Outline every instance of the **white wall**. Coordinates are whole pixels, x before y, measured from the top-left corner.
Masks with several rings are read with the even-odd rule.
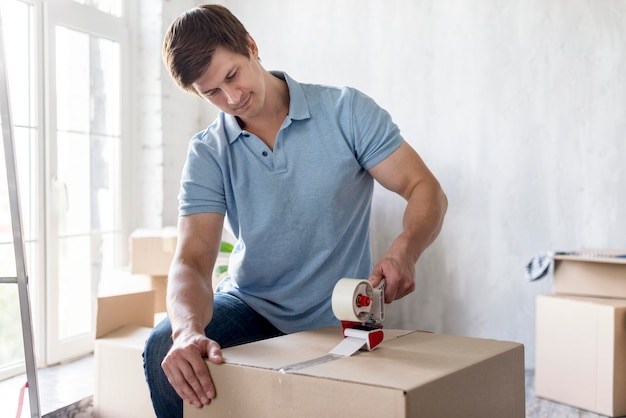
[[[197,4],[194,0],[183,0],[155,2],[151,0],[141,0],[136,6],[135,24],[133,28],[136,55],[134,77],[134,83],[137,118],[135,122],[136,135],[133,139],[135,157],[131,163],[131,170],[136,176],[133,180],[136,191],[133,199],[136,221],[133,227],[153,228],[176,225],[178,210],[177,196],[181,171],[185,160],[187,143],[191,137],[214,119],[218,112],[197,98],[181,90],[170,77],[162,62],[161,49],[164,34],[170,24],[178,15]]]
[[[549,249],[572,249],[581,247],[626,248],[626,138],[626,1],[520,0],[441,1],[433,0],[270,0],[256,1],[232,0],[223,2],[242,20],[259,45],[261,59],[268,69],[283,69],[299,81],[352,85],[369,94],[391,113],[408,141],[420,153],[447,191],[450,207],[441,237],[417,262],[417,292],[389,306],[386,326],[517,341],[526,344],[526,367],[534,368],[534,295],[551,292],[549,279],[529,284],[523,277],[524,265],[531,256]],[[373,250],[379,257],[400,230],[403,201],[383,190],[376,189],[373,216]],[[166,155],[164,178],[179,179],[181,155]],[[166,136],[164,145],[174,153],[185,153],[186,134]],[[179,114],[164,115],[164,121],[182,127],[197,122],[198,116]],[[164,200],[175,199],[177,187],[166,187]],[[170,213],[163,223],[176,222]]]

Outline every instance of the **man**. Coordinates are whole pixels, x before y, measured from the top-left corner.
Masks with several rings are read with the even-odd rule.
[[[260,63],[257,45],[239,21],[223,6],[205,5],[187,11],[173,22],[164,39],[163,58],[174,80],[184,89],[217,106],[222,112],[208,128],[191,139],[181,182],[177,248],[169,273],[167,297],[168,318],[155,327],[144,352],[146,375],[157,417],[182,416],[182,399],[198,407],[208,404],[217,393],[203,358],[215,364],[222,364],[221,348],[299,331],[340,324],[330,309],[333,285],[342,277],[368,278],[374,287],[385,277],[385,303],[389,303],[414,291],[415,262],[439,234],[448,203],[440,185],[415,151],[403,139],[387,112],[357,90],[297,83],[285,73],[269,72]],[[373,180],[407,199],[402,231],[382,258],[372,267],[369,228]],[[238,238],[230,259],[228,275],[213,293],[211,279],[224,225]]]

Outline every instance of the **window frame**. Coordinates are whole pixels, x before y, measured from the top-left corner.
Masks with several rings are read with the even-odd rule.
[[[131,155],[134,150],[129,138],[133,127],[131,81],[133,64],[131,51],[133,46],[130,28],[130,19],[135,16],[136,1],[124,1],[122,15],[118,17],[98,10],[94,7],[69,0],[18,0],[32,7],[34,71],[35,108],[34,123],[37,129],[36,154],[31,161],[37,166],[35,170],[35,190],[28,196],[22,194],[21,199],[35,199],[33,211],[36,227],[32,233],[35,250],[29,252],[34,255],[27,263],[37,366],[44,367],[87,355],[93,351],[95,327],[89,335],[61,342],[56,339],[58,334],[58,283],[54,250],[55,225],[49,213],[50,193],[55,172],[56,146],[56,97],[55,28],[59,25],[97,37],[119,42],[120,48],[120,104],[119,108],[120,132],[118,192],[117,216],[121,223],[118,227],[120,234],[115,246],[114,263],[116,267],[126,266],[128,245],[125,238],[132,220],[131,205],[128,197],[132,195],[132,183],[123,180],[129,178]],[[14,366],[0,365],[0,380],[23,373],[26,367],[23,362]],[[28,236],[24,243],[28,246]]]
[[[45,87],[46,115],[45,124],[46,148],[46,190],[52,190],[56,172],[55,161],[57,137],[56,90],[55,82],[56,78],[56,27],[61,26],[93,36],[119,42],[120,46],[121,102],[119,110],[121,125],[120,164],[121,170],[118,188],[121,192],[118,219],[124,219],[122,205],[124,193],[124,169],[126,165],[123,156],[129,153],[124,151],[127,142],[124,138],[129,138],[127,121],[129,113],[127,96],[128,86],[124,81],[129,78],[129,53],[130,37],[127,22],[128,10],[125,10],[120,18],[98,10],[94,7],[80,4],[70,0],[43,0],[46,5],[44,28],[45,34],[44,38],[46,78]],[[92,333],[62,341],[57,339],[58,327],[59,280],[56,273],[57,268],[53,242],[57,235],[56,224],[48,217],[46,221],[46,252],[47,256],[45,276],[47,280],[46,291],[46,364],[55,364],[85,355],[93,350],[95,328]],[[121,239],[116,246],[119,252],[115,255],[116,265],[120,265],[127,247]],[[125,2],[127,8],[131,2]]]

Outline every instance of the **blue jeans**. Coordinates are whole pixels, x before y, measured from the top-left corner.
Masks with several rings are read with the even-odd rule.
[[[268,321],[235,296],[217,292],[214,297],[213,317],[210,323],[204,330],[207,337],[217,342],[224,348],[278,336],[284,335]],[[171,418],[182,417],[183,409],[182,400],[170,384],[161,366],[162,361],[172,346],[172,332],[170,322],[167,317],[154,328],[146,343],[143,355],[144,363],[144,370],[155,412],[158,418]]]

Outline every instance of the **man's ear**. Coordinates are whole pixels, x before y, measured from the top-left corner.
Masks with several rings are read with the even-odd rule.
[[[255,57],[253,58],[258,58],[258,49],[257,45],[255,41],[251,36],[252,35],[247,35],[248,41],[248,46],[251,56]]]

